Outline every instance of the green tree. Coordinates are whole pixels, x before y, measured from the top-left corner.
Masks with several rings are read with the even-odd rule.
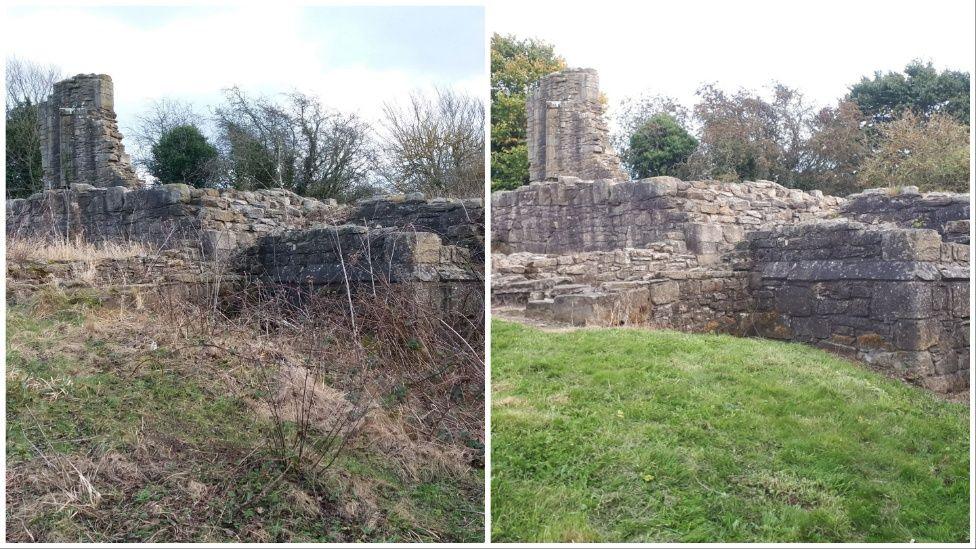
[[[678,168],[683,165],[698,146],[698,141],[673,117],[664,113],[659,113],[648,119],[631,135],[627,149],[623,154],[623,161],[633,177],[638,178],[665,175],[679,175]]]
[[[43,66],[27,60],[22,60],[15,57],[8,57],[6,61],[5,82],[6,101],[5,106],[5,178],[6,194],[8,198],[21,198],[26,197],[43,189],[40,143],[40,134],[38,126],[38,105],[47,98],[51,91],[54,83],[61,79],[61,70],[55,66]]]
[[[520,39],[515,36],[494,34],[491,40],[491,176],[493,189],[509,189],[528,183],[529,178],[526,139],[526,118],[525,103],[528,86],[545,75],[564,69],[566,65],[564,58],[556,55],[552,45],[533,39]]]
[[[947,114],[936,114],[927,119],[910,111],[904,113],[900,118],[880,126],[880,145],[873,155],[864,162],[858,178],[864,187],[880,187],[918,186],[921,192],[943,190],[959,192],[969,192],[970,163],[969,128]]]
[[[29,103],[23,103],[7,110],[5,131],[6,155],[6,171],[5,180],[7,197],[12,198],[23,198],[42,190],[43,186],[42,179],[41,154],[39,139],[37,133],[37,106]]]
[[[932,64],[915,60],[908,64],[903,73],[893,72],[883,74],[878,70],[871,79],[865,77],[851,88],[848,99],[854,102],[873,124],[882,124],[894,121],[907,110],[927,119],[939,113],[949,115],[960,123],[968,125],[970,120],[970,76],[968,72],[945,70],[938,72]]]
[[[214,180],[214,163],[218,156],[218,151],[194,125],[180,125],[166,131],[152,148],[152,158],[150,162],[150,172],[163,183],[180,182],[197,187],[205,187]]]

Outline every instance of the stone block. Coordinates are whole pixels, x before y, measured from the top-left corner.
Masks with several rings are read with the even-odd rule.
[[[944,331],[940,321],[933,319],[924,319],[922,320],[900,320],[895,323],[893,328],[894,344],[898,349],[914,351],[926,350],[938,344],[944,338]]]
[[[920,229],[918,230],[892,230],[882,234],[882,254],[884,259],[898,261],[940,261],[942,240],[938,232],[932,230]]]
[[[649,292],[651,303],[655,305],[660,305],[674,302],[678,300],[680,293],[679,283],[672,280],[651,283],[649,287]]]
[[[808,316],[812,314],[813,310],[814,295],[809,287],[788,285],[774,291],[773,299],[774,307],[777,312],[791,316]]]

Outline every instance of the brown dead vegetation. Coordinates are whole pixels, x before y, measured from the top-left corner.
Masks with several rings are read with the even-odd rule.
[[[254,420],[240,429],[262,433],[251,447],[203,447],[146,424],[130,426],[134,436],[130,451],[88,446],[84,454],[59,452],[57,440],[45,440],[45,419],[27,417],[35,458],[7,465],[9,541],[81,541],[58,528],[44,533],[31,521],[54,508],[68,514],[70,524],[85,523],[84,535],[95,540],[183,541],[218,540],[271,541],[311,539],[306,527],[269,533],[259,518],[239,518],[273,492],[284,493],[290,512],[306,513],[299,522],[326,520],[354,524],[357,532],[384,530],[394,514],[400,522],[425,511],[407,497],[390,504],[388,479],[344,467],[347,456],[363,456],[393,472],[399,483],[410,485],[450,478],[467,485],[483,466],[483,326],[480,318],[448,313],[416,299],[417,288],[380,282],[369,288],[332,291],[310,288],[283,288],[222,278],[223,266],[211,265],[197,284],[164,284],[121,294],[99,279],[77,280],[49,280],[20,299],[32,318],[56,318],[79,284],[94,292],[81,323],[41,337],[50,344],[23,345],[8,335],[8,347],[24,361],[66,357],[73,361],[69,373],[45,379],[11,367],[7,379],[49,399],[70,398],[73,375],[110,372],[128,380],[162,369],[208,383],[207,393],[229,395],[247,404]],[[71,262],[93,258],[122,260],[145,252],[134,248],[39,247],[15,240],[7,265],[21,261]],[[271,470],[259,489],[228,507],[229,493],[240,492],[241,477]],[[457,535],[425,527],[419,518],[412,529],[396,534],[411,540],[451,540]],[[166,496],[136,505],[148,485],[155,486]],[[346,539],[345,526],[332,541],[355,541],[360,534]],[[90,341],[108,342],[92,351]]]

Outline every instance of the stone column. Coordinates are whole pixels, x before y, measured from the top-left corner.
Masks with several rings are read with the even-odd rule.
[[[107,75],[81,75],[56,83],[50,97],[39,105],[39,125],[44,186],[48,189],[68,187],[73,184],[86,184],[98,187],[139,187],[141,183],[135,173],[122,143],[122,136],[117,127],[114,105],[112,79]]]
[[[528,147],[531,181],[555,180],[559,176],[573,176],[585,179],[605,179],[628,180],[627,175],[621,167],[619,159],[610,146],[608,127],[603,117],[603,106],[600,99],[598,75],[594,69],[569,69],[545,76],[531,88],[527,97]]]

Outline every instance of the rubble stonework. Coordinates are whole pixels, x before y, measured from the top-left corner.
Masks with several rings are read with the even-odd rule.
[[[558,253],[580,251],[606,251],[624,248],[640,248],[656,242],[670,242],[678,249],[705,255],[727,251],[744,238],[745,231],[772,223],[788,223],[835,215],[843,199],[786,188],[772,182],[723,183],[710,181],[685,182],[672,177],[656,177],[634,181],[588,181],[565,175],[555,182],[535,183],[510,191],[492,193],[492,250],[511,252]]]
[[[769,181],[730,183],[657,177],[635,181],[600,178],[564,170],[556,174],[537,170],[528,186],[492,194],[492,306],[532,318],[581,325],[636,325],[696,332],[718,332],[804,342],[863,361],[883,371],[941,393],[957,393],[969,390],[969,195],[946,193],[919,194],[916,188],[874,189],[842,198],[787,188]],[[530,153],[540,145],[530,116]],[[585,118],[593,112],[587,104],[565,103],[561,108],[580,107]],[[579,131],[579,126],[562,125],[565,132]],[[599,90],[586,91],[595,98]]]
[[[38,105],[38,120],[44,185],[45,189],[64,188],[76,183],[106,188],[115,186],[136,187],[140,184],[122,144],[122,136],[118,129],[114,109],[113,83],[108,75],[82,74],[55,84],[49,98]]]
[[[528,149],[530,177],[532,181],[554,180],[561,175],[571,175],[589,179],[626,179],[627,175],[621,168],[619,159],[609,145],[609,130],[604,119],[597,72],[592,69],[570,69],[547,75],[529,90],[526,106],[528,126]]]

